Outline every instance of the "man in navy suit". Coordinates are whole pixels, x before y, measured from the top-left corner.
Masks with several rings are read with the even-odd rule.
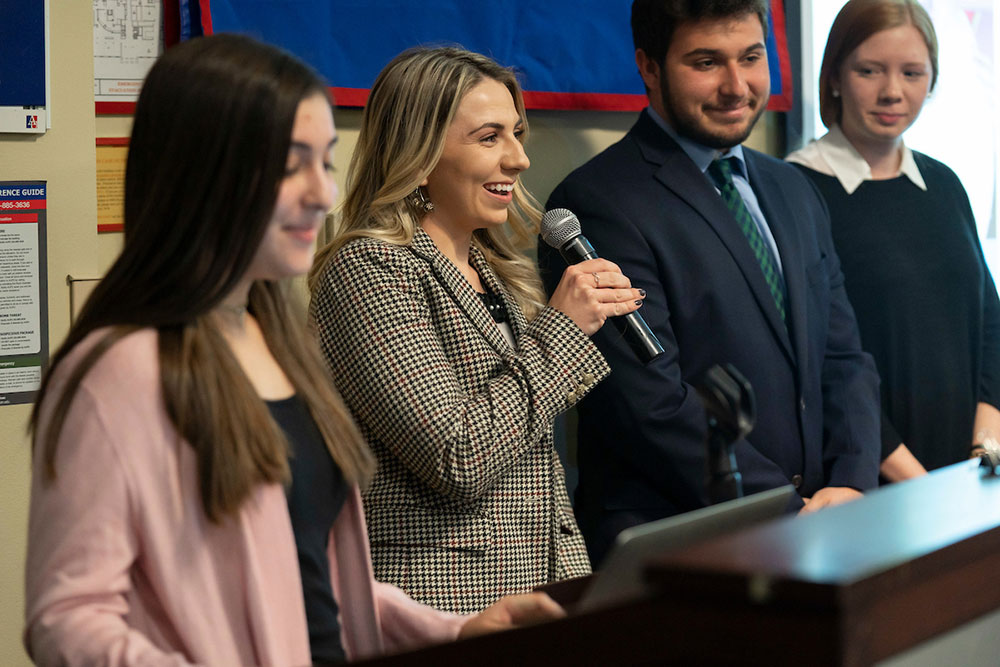
[[[757,424],[750,436],[736,443],[735,451],[746,494],[793,483],[806,512],[851,500],[877,485],[879,458],[879,384],[872,360],[861,349],[854,315],[845,294],[839,261],[832,247],[827,209],[812,185],[788,164],[741,146],[765,109],[770,89],[765,43],[767,0],[634,0],[632,26],[638,68],[648,91],[649,105],[624,138],[569,175],[553,192],[547,208],[565,207],[579,216],[584,234],[601,255],[617,263],[635,286],[647,290],[641,313],[667,352],[644,367],[613,326],[605,326],[594,339],[614,370],[579,406],[579,482],[575,509],[596,566],[618,532],[626,527],[706,506],[706,415],[694,387],[712,365],[730,362],[752,383],[757,399]],[[556,252],[540,243],[539,260],[550,291],[565,265]]]

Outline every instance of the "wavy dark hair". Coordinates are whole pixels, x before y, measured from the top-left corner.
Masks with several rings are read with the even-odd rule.
[[[643,50],[646,56],[658,64],[662,65],[677,27],[684,23],[727,18],[741,18],[749,14],[754,14],[759,18],[765,35],[768,31],[768,0],[634,0],[631,10],[631,24],[634,48]]]
[[[167,412],[179,435],[196,450],[202,503],[212,521],[235,512],[257,483],[288,480],[287,442],[229,348],[210,313],[244,276],[265,234],[284,173],[298,103],[313,95],[327,95],[327,88],[313,70],[287,52],[241,35],[221,34],[192,40],[168,49],[149,72],[137,103],[127,162],[125,192],[125,243],[120,255],[95,290],[50,365],[32,415],[33,453],[44,456],[47,476],[56,478],[55,456],[64,421],[83,377],[114,343],[137,329],[156,328],[162,392]],[[333,456],[349,481],[365,482],[373,469],[372,459],[325,371],[326,367],[300,315],[292,312],[285,283],[259,280],[250,288],[249,309],[259,322],[269,348],[299,395],[305,400]],[[98,328],[107,331],[69,374],[59,394],[48,397],[51,375],[76,345]],[[39,421],[41,404],[56,401],[43,426]]]

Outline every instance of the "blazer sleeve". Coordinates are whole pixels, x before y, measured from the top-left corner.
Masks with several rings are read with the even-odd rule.
[[[652,477],[660,491],[669,495],[679,512],[694,509],[708,504],[705,480],[707,416],[695,388],[684,380],[680,364],[680,351],[674,331],[661,268],[638,224],[628,218],[622,208],[591,187],[570,178],[555,189],[545,208],[565,207],[575,212],[585,226],[585,234],[601,255],[617,264],[635,287],[645,289],[646,296],[639,311],[664,348],[664,354],[646,365],[641,364],[611,320],[593,337],[614,371],[590,396],[585,410],[610,428],[628,429],[613,446],[632,468]],[[747,493],[787,484],[787,478],[780,468],[743,438],[734,445],[742,467],[752,467],[760,488],[747,488]],[[539,243],[539,262],[548,293],[553,291],[566,264],[554,249]],[[618,494],[631,499],[624,504],[641,507],[650,499],[635,497],[636,484]]]
[[[336,383],[358,420],[418,477],[437,492],[465,502],[481,497],[527,450],[536,446],[555,418],[571,404],[567,394],[605,376],[609,369],[595,346],[569,318],[550,307],[544,308],[519,337],[517,354],[488,362],[502,365],[498,372],[478,394],[464,391],[434,322],[456,304],[429,301],[418,274],[421,263],[407,249],[368,241],[346,245],[329,264],[313,297],[311,309],[320,342]]]
[[[844,275],[834,248],[825,206],[813,185],[809,183],[822,210],[822,216],[815,217],[817,234],[825,252],[830,294],[827,334],[821,369],[821,385],[823,408],[823,455],[827,486],[853,488],[866,491],[877,487],[879,463],[881,459],[879,378],[872,358],[862,350],[857,323],[846,293]]]
[[[56,460],[57,479],[45,480],[41,454],[36,452],[33,462],[26,574],[26,625],[23,638],[29,654],[37,665],[188,665],[187,661],[177,653],[165,654],[125,621],[130,608],[125,597],[131,587],[130,569],[140,553],[130,511],[132,495],[122,461],[116,454],[114,430],[108,424],[96,398],[82,387],[73,401],[59,441]]]

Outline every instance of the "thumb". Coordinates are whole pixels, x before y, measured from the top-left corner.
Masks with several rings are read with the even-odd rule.
[[[519,595],[506,598],[509,606],[507,610],[514,625],[526,625],[564,617],[566,613],[563,608],[545,593],[530,593],[532,594]]]

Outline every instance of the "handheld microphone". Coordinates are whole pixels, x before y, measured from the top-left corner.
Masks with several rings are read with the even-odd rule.
[[[597,258],[598,254],[590,243],[582,234],[579,220],[576,215],[566,209],[561,208],[548,211],[544,214],[541,224],[541,236],[548,245],[558,250],[567,264],[575,264],[587,260]],[[630,346],[645,365],[664,352],[662,346],[639,313],[632,312],[623,316],[611,318]]]

